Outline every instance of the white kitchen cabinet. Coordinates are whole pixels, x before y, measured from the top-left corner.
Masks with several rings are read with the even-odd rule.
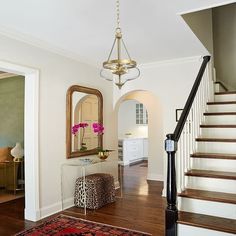
[[[136,103],[136,124],[139,124],[143,125],[148,124],[148,114],[146,109],[142,103]]]
[[[146,159],[148,154],[148,150],[147,144],[148,140],[144,138],[129,138],[127,139],[121,139],[120,138],[118,148],[119,146],[119,155],[120,163],[124,165],[128,165],[132,163]]]

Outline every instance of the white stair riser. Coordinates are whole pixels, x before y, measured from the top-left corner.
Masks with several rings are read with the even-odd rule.
[[[236,94],[225,94],[223,95],[215,95],[215,100],[214,98],[215,102],[228,101],[236,101]]]
[[[194,189],[198,189],[203,190],[220,192],[231,193],[236,194],[236,181],[234,180],[225,179],[213,178],[200,177],[188,176],[187,179],[186,184],[186,188]]]
[[[223,138],[235,138],[236,140],[236,128],[201,128],[201,135],[202,137],[206,137]]]
[[[203,228],[191,226],[178,223],[177,230],[178,235],[183,236],[235,236],[235,234],[227,233],[219,231],[211,230]]]
[[[207,110],[209,112],[236,112],[236,104],[224,104],[220,105],[208,105]]]
[[[236,143],[234,142],[197,142],[197,152],[217,153],[222,153],[235,154],[236,152]]]
[[[192,169],[206,170],[219,171],[236,172],[236,160],[232,160],[216,159],[198,158],[192,158]],[[236,185],[236,180],[235,183]]]
[[[215,115],[211,116],[205,116],[205,120],[204,124],[236,124],[236,115]]]
[[[225,92],[225,89],[219,84],[215,84],[214,87],[215,88],[214,91],[217,92]]]
[[[178,208],[182,211],[191,212],[200,214],[211,215],[219,217],[234,219],[236,219],[236,204],[223,203],[219,202],[201,200],[197,199],[181,197],[178,197]]]

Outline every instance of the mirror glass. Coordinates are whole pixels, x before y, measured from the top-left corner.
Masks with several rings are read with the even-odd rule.
[[[98,123],[102,124],[102,111],[103,101],[101,93],[98,90],[90,88],[74,85],[68,89],[67,94],[67,158],[69,158],[97,154],[97,148],[102,146],[102,136],[100,135],[98,136],[93,130],[93,124]]]

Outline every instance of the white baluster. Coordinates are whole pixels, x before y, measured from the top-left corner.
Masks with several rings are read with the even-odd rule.
[[[178,143],[177,160],[177,175],[178,183],[177,188],[178,192],[184,190],[186,186],[186,182],[185,173],[187,170],[191,169],[192,165],[192,158],[189,158],[191,154],[197,151],[197,142],[195,142],[195,138],[199,137],[201,129],[200,128],[200,124],[203,124],[205,122],[203,113],[206,112],[207,106],[207,102],[210,101],[213,95],[213,86],[212,73],[210,64],[209,63],[203,75],[202,80],[200,84],[187,119]]]

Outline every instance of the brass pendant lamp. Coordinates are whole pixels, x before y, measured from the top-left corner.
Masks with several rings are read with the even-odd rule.
[[[105,79],[109,81],[113,81],[117,85],[119,89],[128,81],[133,80],[139,77],[140,73],[140,71],[137,67],[137,65],[136,61],[132,60],[129,54],[124,42],[122,38],[122,34],[120,26],[120,11],[119,6],[120,8],[119,0],[116,0],[117,25],[115,33],[115,38],[109,55],[107,61],[103,62],[103,67],[100,72],[100,76]],[[117,49],[117,51],[114,59],[111,59],[115,46]],[[124,56],[124,59],[121,58]]]

